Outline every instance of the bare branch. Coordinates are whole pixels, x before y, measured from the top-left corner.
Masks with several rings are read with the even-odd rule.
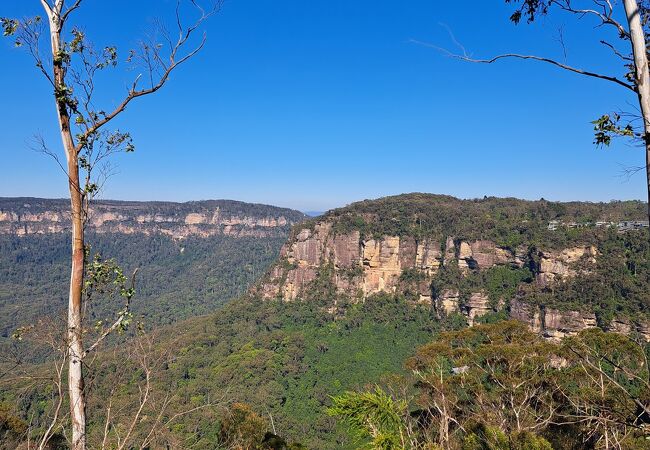
[[[603,11],[601,12],[591,9],[578,9],[571,7],[571,0],[552,0],[549,4],[554,4],[564,11],[583,17],[590,15],[596,17],[601,21],[601,25],[611,25],[616,29],[620,36],[628,38],[629,37],[629,33],[624,26],[613,18],[613,5],[608,1],[602,4]]]
[[[63,352],[62,360],[60,364],[55,363],[55,365],[57,376],[55,383],[57,388],[58,398],[54,414],[46,431],[43,435],[38,447],[39,450],[47,449],[48,442],[58,422],[64,398],[63,374],[67,353]]]
[[[646,165],[640,165],[642,166],[623,167],[621,171],[620,177],[626,181],[630,181],[630,179],[638,173],[644,171],[646,171],[647,167]]]
[[[75,3],[66,10],[61,17],[61,27],[65,23],[72,12],[73,12],[80,7],[83,0],[76,0]]]
[[[111,422],[111,411],[112,407],[113,397],[114,390],[111,390],[111,394],[110,394],[107,408],[106,412],[106,416],[103,436],[101,449],[103,450],[106,448],[108,439],[108,434]]]
[[[602,40],[601,39],[600,43],[605,46],[611,49],[614,54],[623,60],[630,62],[633,62],[633,57],[624,55],[610,43],[606,41]]]
[[[40,41],[44,26],[42,22],[35,19],[26,19],[20,23],[18,34],[18,42],[27,48],[34,61],[36,66],[52,86],[54,87],[54,81],[50,73],[46,70],[43,58],[40,53]]]
[[[563,52],[563,58],[565,65],[567,62],[568,58],[566,45],[564,39],[564,31],[563,27],[558,27],[558,35],[557,40],[561,47]]]
[[[36,152],[41,153],[54,159],[56,163],[64,173],[69,183],[75,187],[80,190],[80,186],[70,177],[68,171],[60,160],[57,154],[50,149],[45,142],[43,137],[40,135],[33,135],[33,142],[29,145],[32,150]]]
[[[559,62],[552,59],[533,55],[524,55],[512,53],[503,54],[487,59],[477,59],[464,55],[455,54],[443,48],[425,42],[414,40],[410,41],[415,43],[436,49],[446,54],[451,57],[468,62],[486,64],[491,64],[500,60],[509,58],[529,60],[533,60],[547,63],[561,68],[568,71],[589,77],[606,80],[615,83],[636,93],[635,87],[615,77],[597,73],[573,67]]]
[[[125,110],[128,105],[135,99],[155,93],[165,85],[173,71],[185,62],[197,54],[204,47],[206,40],[205,32],[198,46],[180,58],[179,53],[187,44],[193,34],[201,24],[220,9],[221,1],[215,2],[213,8],[207,11],[198,5],[194,0],[189,0],[200,13],[200,17],[191,25],[184,28],[180,19],[180,0],[177,3],[176,13],[179,30],[179,38],[171,48],[167,64],[164,63],[159,53],[159,45],[144,45],[140,54],[136,55],[140,61],[144,62],[146,68],[149,72],[151,83],[149,88],[138,89],[138,82],[142,75],[137,76],[129,90],[127,95],[117,107],[92,124],[83,134],[76,147],[77,154],[82,150],[83,142]],[[157,81],[153,81],[153,74],[161,69]],[[169,44],[169,38],[163,31],[163,37]]]

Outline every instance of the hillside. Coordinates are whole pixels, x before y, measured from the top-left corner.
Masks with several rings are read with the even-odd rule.
[[[639,333],[650,339],[648,276],[647,222],[643,222],[645,204],[640,202],[584,203],[560,203],[490,198],[479,200],[461,200],[445,196],[422,194],[409,194],[352,204],[295,227],[289,242],[282,248],[281,257],[254,292],[262,298],[287,300],[307,299],[327,293],[355,302],[377,293],[397,294],[433,308],[438,317],[462,314],[470,325],[482,317],[502,313],[528,322],[539,331],[558,338],[586,327],[598,325],[608,329]],[[632,221],[642,228],[629,227]]]
[[[177,325],[179,351],[170,370],[161,375],[184,398],[205,398],[227,389],[229,402],[249,403],[257,413],[271,415],[281,435],[312,448],[355,448],[355,440],[324,413],[333,396],[350,389],[361,389],[405,373],[404,361],[442,330],[456,330],[475,324],[517,317],[536,333],[554,341],[595,325],[647,337],[650,274],[647,230],[618,231],[618,221],[642,219],[646,205],[640,202],[619,202],[602,204],[533,202],[511,199],[460,200],[445,196],[410,194],[356,203],[295,226],[276,263],[248,294],[224,307],[219,314]],[[198,426],[179,433],[187,446],[211,448],[209,420]],[[549,231],[549,222],[555,220],[568,224]],[[600,221],[614,222],[617,226],[595,226]],[[586,226],[576,227],[571,223],[580,221]],[[510,244],[498,236],[511,238]]]
[[[256,411],[238,420],[262,434],[264,429],[273,430],[291,442],[299,442],[312,449],[357,448],[359,442],[325,412],[336,394],[386,384],[408,374],[404,362],[443,331],[466,329],[468,325],[499,322],[511,317],[520,319],[538,336],[555,343],[586,328],[595,326],[647,339],[650,273],[647,229],[619,228],[619,222],[642,220],[646,206],[642,202],[586,203],[567,204],[509,199],[458,200],[450,197],[424,194],[412,194],[356,203],[294,226],[279,258],[247,293],[209,316],[189,319],[155,331],[156,351],[167,356],[155,372],[155,386],[170,397],[170,413],[192,409],[218,398],[221,403],[213,409],[201,409],[174,424],[166,438],[178,448],[223,449],[224,429],[234,411]],[[7,405],[19,404],[23,419],[48,399],[32,387],[19,393],[8,389],[1,398]],[[104,401],[112,395],[110,382],[95,387],[90,407],[96,413],[90,430],[95,440],[101,435]],[[110,353],[96,363],[106,373],[123,370],[123,360]],[[127,404],[128,393],[115,400]],[[135,393],[136,379],[128,384]]]
[[[533,202],[511,199],[460,200],[443,195],[411,194],[356,203],[295,226],[276,263],[246,296],[228,305],[218,315],[187,323],[179,339],[181,350],[168,380],[177,380],[182,372],[190,376],[172,384],[186,397],[215,393],[229,385],[230,401],[250,403],[257,412],[271,414],[281,435],[312,448],[355,448],[354,440],[325,413],[332,397],[350,389],[361,389],[405,373],[404,361],[441,331],[463,329],[469,324],[490,323],[513,317],[523,320],[536,333],[555,342],[586,327],[598,325],[647,338],[650,273],[647,230],[619,231],[618,221],[643,219],[646,205],[642,202],[570,203]],[[183,435],[193,446],[200,433]],[[567,224],[549,231],[550,220]],[[595,222],[614,222],[616,226],[596,226]]]
[[[270,206],[223,200],[187,203],[101,201],[94,206],[89,217],[88,240],[92,252],[117,261],[129,273],[138,268],[137,286],[138,296],[133,305],[135,316],[151,326],[171,323],[188,317],[209,313],[226,301],[242,293],[274,260],[292,225],[304,219],[301,212]],[[62,317],[67,298],[70,238],[68,232],[67,201],[29,198],[1,198],[0,203],[0,334],[6,339],[17,327],[28,324],[41,317],[55,318]],[[101,318],[114,309],[111,305],[97,304],[92,311],[94,317]]]

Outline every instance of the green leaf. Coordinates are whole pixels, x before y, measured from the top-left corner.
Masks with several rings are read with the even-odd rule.
[[[4,36],[10,36],[15,34],[18,29],[19,25],[19,21],[15,19],[4,18],[0,18],[0,24],[2,27]]]

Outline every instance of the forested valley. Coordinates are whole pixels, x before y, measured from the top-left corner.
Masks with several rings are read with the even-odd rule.
[[[88,443],[116,442],[136,423],[124,442],[150,448],[355,448],[365,444],[380,448],[599,448],[605,439],[627,448],[645,448],[644,409],[649,397],[646,334],[650,272],[646,229],[621,231],[615,225],[596,227],[598,218],[613,224],[643,216],[643,203],[569,204],[489,198],[467,202],[444,196],[413,194],[357,203],[296,225],[280,253],[280,239],[220,238],[174,241],[154,236],[143,239],[97,235],[98,246],[110,241],[106,250],[120,256],[121,244],[131,242],[130,256],[135,241],[155,249],[155,242],[169,242],[168,248],[138,261],[153,268],[142,272],[142,294],[137,289],[134,302],[168,296],[177,302],[142,306],[142,329],[134,327],[123,335],[118,346],[108,345],[90,364]],[[41,356],[51,362],[22,361],[3,382],[4,435],[7,449],[19,442],[26,432],[37,437],[49,425],[56,404],[57,352],[51,348]],[[297,298],[263,296],[278,270],[285,283],[308,265],[310,240],[304,236],[324,227],[329,231],[316,256],[316,277],[299,288]],[[219,274],[222,286],[239,286],[258,279],[246,292],[222,291],[239,297],[225,304],[205,284],[206,267]],[[351,270],[342,259],[350,249],[334,245],[352,234],[360,253]],[[43,340],[43,333],[29,333],[11,342],[13,355]],[[32,259],[13,257],[15,271],[26,276],[43,266]],[[596,248],[596,252],[570,260],[563,259],[563,248]],[[241,249],[268,256],[249,270]],[[431,241],[432,259],[417,256],[410,247],[411,238],[424,250]],[[378,269],[387,283],[375,293],[370,282]],[[164,280],[173,291],[147,291],[147,284]],[[483,242],[471,255],[462,254],[463,242]],[[576,223],[580,219],[584,226],[549,229],[548,222]],[[384,250],[376,265],[370,261],[375,240]],[[187,257],[192,262],[185,271],[165,272]],[[54,236],[11,238],[26,243],[58,239]],[[480,309],[473,302],[478,292],[486,294]],[[399,273],[391,273],[391,261],[399,261]],[[207,313],[210,308],[217,312],[186,320],[181,318]],[[513,256],[486,260],[484,254]],[[401,243],[391,250],[392,235]],[[53,434],[52,445],[65,437]],[[470,225],[482,222],[481,233]],[[450,290],[457,303],[450,307]]]
[[[650,450],[650,39],[650,0],[503,0],[488,2],[282,1],[169,0],[154,2],[70,0],[4,1],[0,7],[2,102],[0,200],[0,450],[629,450]]]

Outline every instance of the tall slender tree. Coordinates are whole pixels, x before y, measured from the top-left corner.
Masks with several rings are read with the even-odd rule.
[[[84,360],[109,334],[127,325],[130,316],[129,305],[132,288],[125,287],[122,293],[127,302],[112,324],[107,324],[94,343],[84,346],[84,290],[90,275],[86,262],[88,251],[84,230],[90,210],[89,205],[101,186],[107,158],[117,152],[132,152],[134,148],[130,134],[119,130],[108,130],[109,124],[126,110],[127,106],[137,99],[157,92],[169,81],[171,73],[199,52],[204,46],[206,35],[195,38],[196,32],[206,19],[217,11],[220,5],[217,1],[205,9],[195,0],[176,0],[175,21],[176,32],[172,35],[163,25],[157,26],[156,35],[143,39],[137,48],[130,50],[124,62],[132,66],[138,66],[143,72],[133,80],[121,101],[110,109],[97,108],[95,101],[96,77],[101,71],[117,67],[120,61],[116,47],[108,46],[96,50],[81,28],[69,25],[75,14],[82,6],[85,0],[39,0],[45,17],[36,16],[22,20],[11,18],[0,18],[4,36],[14,36],[16,46],[26,48],[34,59],[37,68],[52,87],[62,152],[50,149],[41,139],[40,144],[42,150],[55,158],[67,175],[69,192],[72,243],[67,322],[68,374],[68,388],[73,450],[86,449],[86,402],[84,386]],[[44,40],[49,40],[49,51],[41,51]],[[60,152],[65,156],[65,162],[59,159]],[[188,13],[193,17],[186,22]]]

